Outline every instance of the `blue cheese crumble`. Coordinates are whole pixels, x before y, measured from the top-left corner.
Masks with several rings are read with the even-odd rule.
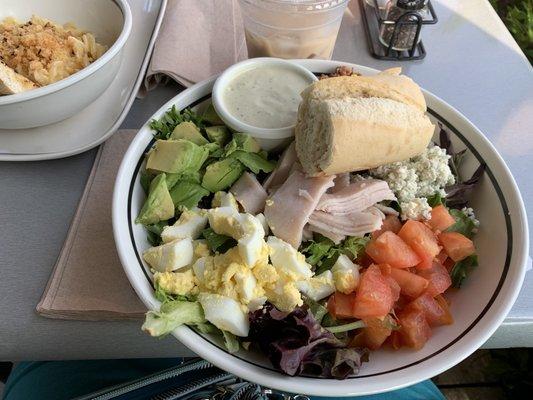
[[[443,188],[456,182],[448,163],[450,158],[445,150],[437,146],[430,146],[421,154],[406,161],[391,163],[369,170],[372,176],[385,180],[397,197],[402,211],[401,216],[403,220],[410,219],[429,219],[431,215],[431,209],[426,198],[438,193],[444,198],[446,194]]]

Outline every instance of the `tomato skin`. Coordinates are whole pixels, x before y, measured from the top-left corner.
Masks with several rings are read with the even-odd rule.
[[[353,304],[355,298],[355,294],[345,294],[340,292],[336,292],[328,299],[327,306],[329,312],[334,318],[339,319],[351,319],[353,318],[352,314]]]
[[[412,298],[415,298],[422,294],[427,288],[429,284],[428,280],[418,275],[405,270],[397,269],[393,269],[391,272],[391,276],[397,283],[401,289],[401,293],[406,295]]]
[[[436,256],[436,260],[441,263],[440,264],[444,265],[444,264],[448,258],[448,255],[443,251],[442,251]]]
[[[406,308],[399,313],[398,317],[400,328],[398,332],[400,336],[402,344],[408,347],[416,349],[420,349],[425,345],[431,334],[431,329],[422,311],[411,308]]]
[[[447,208],[441,204],[432,208],[431,214],[431,218],[427,221],[429,225],[433,231],[444,231],[454,224],[456,222],[453,216],[449,212]]]
[[[435,297],[435,299],[443,311],[444,311],[444,315],[441,321],[445,325],[449,325],[453,324],[454,320],[450,310],[448,301],[441,295],[439,295]]]
[[[372,233],[372,238],[374,239],[378,237],[383,233],[387,231],[390,231],[396,234],[401,230],[402,224],[398,217],[393,215],[387,215],[385,219],[383,221],[382,225],[380,229],[373,232]]]
[[[361,332],[351,340],[349,346],[352,347],[365,347],[371,350],[378,350],[392,333],[391,323],[387,324],[389,316],[386,316],[383,320],[378,318],[370,318],[363,320],[366,326]]]
[[[429,293],[424,293],[411,302],[407,307],[419,310],[423,312],[430,326],[438,326],[442,325],[451,324],[453,320],[450,321],[450,316],[448,308],[444,309],[439,302],[435,299]]]
[[[420,257],[421,261],[416,267],[420,269],[430,268],[432,260],[440,253],[440,247],[434,234],[424,223],[413,220],[408,220],[403,226],[398,235],[403,241],[413,249],[416,254]]]
[[[435,260],[432,265],[431,269],[422,270],[418,271],[418,275],[428,280],[429,284],[427,288],[427,292],[434,297],[443,293],[451,286],[451,278],[449,273],[447,269],[441,264]]]
[[[356,289],[352,312],[352,317],[362,319],[376,317],[383,317],[387,315],[393,307],[394,303],[391,287],[381,272],[379,267],[375,265],[370,265],[361,275],[360,282],[358,288]]]
[[[397,235],[391,231],[386,231],[377,238],[370,241],[365,249],[366,254],[368,254],[373,261],[379,264],[388,264],[394,268],[408,268],[419,264],[421,260],[419,256]]]
[[[457,262],[475,253],[475,248],[473,242],[468,238],[462,234],[457,232],[443,232],[439,234],[439,240],[444,248],[449,257],[456,262]]]

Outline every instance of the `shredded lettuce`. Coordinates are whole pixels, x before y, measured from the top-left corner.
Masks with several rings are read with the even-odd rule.
[[[239,341],[235,335],[229,332],[222,330],[222,334],[224,341],[225,346],[230,353],[234,353],[238,351],[240,347],[240,345]]]
[[[346,324],[327,327],[326,329],[332,333],[337,334],[337,333],[341,333],[363,328],[367,325],[361,320],[360,320]]]

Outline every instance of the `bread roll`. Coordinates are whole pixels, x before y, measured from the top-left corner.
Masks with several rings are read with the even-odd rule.
[[[6,95],[19,93],[36,88],[38,86],[28,79],[23,76],[19,74],[9,67],[0,61],[0,95]]]
[[[434,132],[434,127],[425,113],[426,105],[421,89],[409,78],[399,75],[400,69],[392,69],[373,76],[346,76],[330,78],[319,81],[304,90],[298,114],[298,120],[295,130],[296,152],[304,170],[308,175],[333,174],[363,170],[389,163],[404,160],[419,154],[426,148]]]

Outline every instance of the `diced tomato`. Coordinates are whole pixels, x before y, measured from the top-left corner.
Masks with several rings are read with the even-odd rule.
[[[462,234],[457,232],[443,232],[439,234],[439,240],[450,258],[457,262],[475,253],[475,248],[473,242],[468,238]]]
[[[413,220],[408,220],[403,226],[398,235],[403,241],[409,245],[420,258],[421,262],[417,266],[418,269],[430,268],[432,260],[438,255],[441,249],[433,232],[425,225],[421,222]]]
[[[373,260],[364,252],[361,256],[360,254],[356,260],[356,263],[361,266],[366,268],[372,264],[373,264]]]
[[[442,324],[448,325],[453,324],[454,321],[449,308],[449,304],[447,300],[441,295],[435,296],[435,300],[439,303],[440,307],[444,310],[444,316],[442,320]]]
[[[445,261],[448,259],[448,255],[443,251],[441,251],[436,257],[436,258],[440,263],[444,265]]]
[[[423,312],[429,325],[433,326],[437,326],[441,325],[450,324],[450,318],[449,312],[441,307],[440,303],[429,294],[428,293],[424,293],[411,302],[406,308],[414,308]]]
[[[388,215],[383,221],[382,225],[380,229],[373,232],[372,234],[372,238],[376,238],[380,236],[383,232],[390,231],[396,234],[401,230],[402,224],[398,217],[393,215]]]
[[[382,274],[382,275],[387,276],[391,274],[392,268],[389,264],[380,264],[376,266],[378,266]]]
[[[427,288],[427,292],[434,297],[445,292],[451,285],[451,278],[446,268],[435,260],[432,265],[432,268],[430,269],[418,271],[418,275],[428,280],[429,284]]]
[[[328,300],[327,307],[329,312],[334,318],[339,319],[349,319],[353,318],[352,313],[353,305],[355,297],[355,294],[344,294],[340,292],[335,292]]]
[[[379,267],[382,274],[385,278],[389,284],[391,288],[393,300],[395,302],[399,299],[401,290],[400,287],[394,278],[391,276],[392,268],[389,264],[379,264],[378,267]]]
[[[413,298],[417,297],[423,293],[427,288],[429,283],[427,279],[405,270],[399,269],[392,269],[391,274],[392,278],[396,281],[401,289],[401,292],[406,295]]]
[[[355,300],[353,304],[352,315],[353,317],[362,319],[374,317],[382,317],[388,314],[394,305],[392,290],[387,281],[380,271],[379,267],[375,265],[370,265],[361,275],[360,282],[355,294]]]
[[[388,340],[388,342],[394,350],[397,350],[401,348],[401,336],[399,331],[393,331],[389,337]]]
[[[350,347],[365,347],[371,350],[378,350],[392,333],[392,322],[387,320],[391,317],[386,316],[383,320],[379,318],[369,318],[364,320],[366,327],[362,329],[362,331],[350,341]]]
[[[413,308],[407,308],[398,314],[399,325],[400,324],[399,334],[401,338],[401,343],[406,346],[416,349],[421,349],[430,337],[431,333],[431,329],[423,312]]]
[[[419,264],[421,260],[413,250],[397,235],[391,231],[386,231],[377,238],[371,240],[365,249],[365,251],[377,264],[388,264],[394,268],[408,268]]]
[[[448,257],[444,262],[443,265],[448,272],[449,273],[451,273],[452,270],[455,265],[455,263],[452,259]]]
[[[444,231],[455,223],[454,217],[450,214],[448,210],[443,204],[437,206],[432,208],[430,221],[428,219],[428,223],[434,231]]]

